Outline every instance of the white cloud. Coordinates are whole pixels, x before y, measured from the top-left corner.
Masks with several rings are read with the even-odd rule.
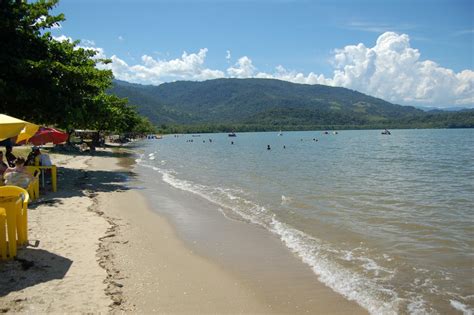
[[[68,41],[72,43],[73,41],[74,40],[70,37],[68,37],[64,35],[59,35],[61,36],[52,36],[52,39],[60,42],[64,41]]]
[[[99,47],[95,47],[95,41],[85,39],[80,41],[80,44],[76,45],[75,49],[83,48],[84,49],[93,50],[97,53],[96,54],[93,59],[106,59],[106,55],[103,49]],[[59,35],[61,36],[52,36],[52,39],[60,42],[64,41],[67,41],[71,43],[73,42],[73,38],[63,35]]]
[[[118,37],[119,42],[120,41],[124,41],[124,36],[123,38],[120,34]]]
[[[441,107],[458,106],[474,107],[474,71],[469,68],[458,73],[450,69],[445,68],[430,60],[422,60],[419,51],[410,45],[409,35],[386,32],[379,36],[374,46],[369,47],[362,43],[355,45],[350,45],[334,50],[331,63],[334,68],[332,75],[327,77],[315,72],[305,73],[289,70],[281,65],[277,66],[272,73],[258,72],[251,59],[247,56],[242,57],[232,66],[223,71],[206,67],[205,63],[208,50],[204,48],[195,53],[188,54],[184,52],[180,58],[167,60],[157,59],[147,55],[142,56],[140,64],[129,65],[117,56],[112,56],[112,63],[105,67],[113,71],[116,78],[136,83],[151,84],[158,84],[169,81],[182,80],[204,80],[224,77],[245,78],[271,78],[305,84],[321,84],[333,86],[340,86],[352,89],[396,103],[407,105],[420,105]],[[94,47],[100,55],[105,57],[104,51]],[[227,50],[226,59],[230,60],[231,52]]]
[[[204,48],[197,53],[189,54],[184,52],[180,58],[169,60],[159,60],[147,55],[142,56],[141,60],[141,64],[130,66],[127,63],[116,56],[112,56],[112,64],[108,66],[113,72],[116,78],[132,82],[138,83],[159,84],[165,81],[180,80],[206,80],[224,77],[223,71],[209,69],[204,67],[205,58],[208,50]]]
[[[246,56],[240,58],[234,66],[227,69],[227,72],[230,77],[241,78],[248,78],[253,77],[256,69],[253,65],[251,59]]]
[[[328,81],[329,85],[347,87],[397,103],[417,105],[422,104],[426,105],[441,106],[474,104],[474,73],[471,69],[456,73],[450,69],[444,68],[429,60],[420,60],[420,52],[410,46],[409,36],[405,34],[400,35],[392,32],[387,32],[378,37],[375,47],[367,47],[363,44],[353,45],[335,50],[334,61],[335,70],[333,78]]]
[[[231,56],[231,52],[232,51],[228,50],[226,52],[226,57],[225,57],[228,62],[230,62]]]
[[[276,67],[275,73],[258,73],[255,77],[264,78],[273,78],[297,83],[312,84],[322,84],[349,88],[396,103],[407,105],[424,105],[440,107],[459,106],[474,107],[474,71],[468,69],[457,73],[450,69],[444,68],[431,60],[420,60],[420,52],[410,46],[409,36],[405,34],[400,35],[392,32],[386,32],[377,39],[375,46],[367,47],[363,44],[351,45],[335,50],[331,62],[334,68],[333,76],[327,78],[321,74],[310,73],[306,75],[302,73],[288,70],[281,66]]]
[[[95,47],[95,42],[93,40],[83,39],[82,41],[81,39],[81,44],[83,44],[85,46],[90,46]]]

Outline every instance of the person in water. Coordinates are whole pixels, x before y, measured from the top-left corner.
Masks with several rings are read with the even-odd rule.
[[[267,150],[271,150],[271,149],[270,145],[267,145]]]

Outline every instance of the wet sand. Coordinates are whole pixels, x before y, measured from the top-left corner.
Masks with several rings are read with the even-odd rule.
[[[30,312],[38,313],[53,312],[99,313],[120,311],[138,313],[248,313],[314,313],[327,314],[366,313],[357,304],[348,301],[317,281],[312,271],[284,248],[278,239],[256,226],[226,218],[220,214],[216,206],[198,197],[172,188],[163,182],[153,187],[152,191],[139,189],[141,184],[126,167],[129,161],[107,151],[93,156],[52,156],[60,167],[59,192],[46,194],[40,203],[30,205],[30,242],[39,241],[38,246],[20,250],[19,260],[0,264],[0,311],[5,312]]]
[[[293,314],[299,313],[322,314],[363,314],[367,312],[354,302],[349,301],[344,298],[319,282],[310,267],[304,264],[284,246],[278,238],[259,226],[238,220],[222,213],[218,206],[194,194],[176,189],[163,182],[158,178],[151,183],[147,182],[145,187],[153,187],[141,190],[150,202],[149,207],[155,212],[166,218],[176,230],[178,235],[193,252],[212,261],[242,281],[267,308],[267,312]]]

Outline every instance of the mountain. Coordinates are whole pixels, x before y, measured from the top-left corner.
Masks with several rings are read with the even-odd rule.
[[[430,114],[410,106],[401,106],[345,88],[320,85],[306,85],[271,79],[216,79],[201,82],[185,81],[166,83],[156,86],[135,84],[116,80],[109,92],[121,97],[127,97],[132,105],[137,106],[138,111],[157,125],[217,125],[236,126],[241,129],[245,126],[250,130],[293,129],[308,129],[325,126],[353,128],[368,128],[372,126],[410,126],[424,118],[422,126],[433,127],[430,122],[439,120],[446,124],[446,118],[439,113]]]
[[[465,107],[437,107],[419,106],[415,106],[415,108],[420,109],[426,112],[451,112],[466,111],[473,110]]]

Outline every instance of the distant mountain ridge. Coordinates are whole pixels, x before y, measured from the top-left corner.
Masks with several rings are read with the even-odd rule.
[[[209,124],[259,126],[268,126],[264,129],[304,129],[316,126],[378,126],[398,124],[413,124],[421,119],[438,120],[439,113],[431,115],[415,107],[398,105],[345,88],[320,85],[297,84],[273,79],[217,79],[205,81],[179,81],[171,83],[164,83],[158,86],[136,84],[116,80],[109,92],[121,97],[127,97],[132,105],[136,105],[139,112],[158,125],[198,125]]]

